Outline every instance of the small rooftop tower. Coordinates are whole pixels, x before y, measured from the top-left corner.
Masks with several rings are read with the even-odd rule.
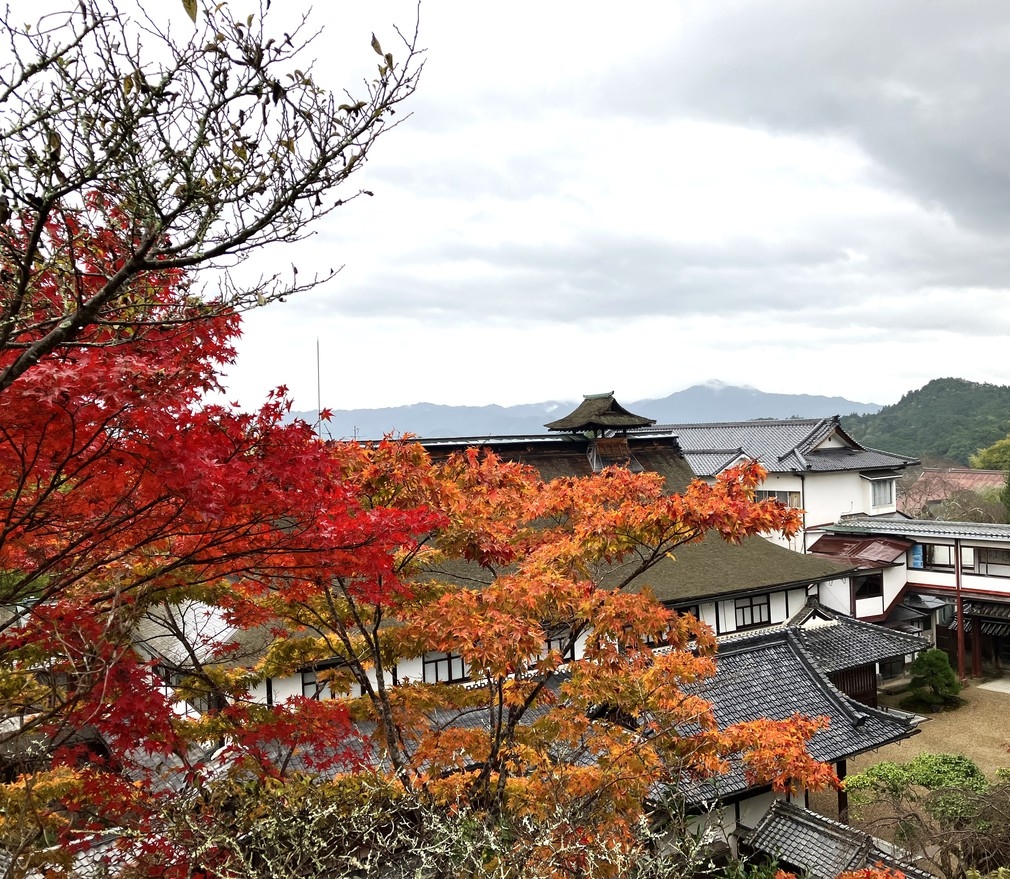
[[[608,432],[614,432],[623,435],[630,429],[650,426],[655,424],[655,420],[633,414],[620,405],[614,398],[614,391],[605,393],[585,395],[582,403],[571,414],[544,425],[549,430],[576,433],[591,433],[598,437]]]
[[[655,420],[633,414],[617,403],[612,392],[600,394],[585,395],[582,403],[571,414],[544,425],[548,430],[585,434],[592,439],[586,453],[594,471],[599,472],[603,467],[612,465],[623,466],[637,472],[643,469],[631,453],[626,434],[629,429],[647,427],[655,424]]]

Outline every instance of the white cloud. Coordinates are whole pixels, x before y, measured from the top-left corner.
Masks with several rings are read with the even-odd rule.
[[[309,242],[266,250],[246,268],[269,274],[292,263],[305,275],[343,265],[337,279],[319,290],[250,316],[229,392],[251,406],[273,385],[288,384],[303,409],[315,404],[315,338],[322,340],[323,404],[343,408],[431,402],[469,404],[530,402],[614,388],[622,399],[654,397],[713,378],[779,392],[819,393],[885,403],[939,375],[1009,383],[1007,359],[1010,202],[1010,29],[1001,0],[924,4],[910,0],[687,0],[626,3],[518,0],[505,6],[450,0],[428,0],[419,10],[428,63],[408,119],[378,145],[356,183],[376,193],[332,213]],[[314,46],[318,82],[351,88],[374,69],[370,32],[398,55],[392,21],[413,30],[414,0],[379,0],[370,4],[318,3],[312,20],[326,28]],[[307,0],[272,4],[282,27],[309,6]]]

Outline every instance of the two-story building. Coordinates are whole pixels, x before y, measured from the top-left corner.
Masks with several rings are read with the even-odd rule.
[[[981,675],[983,668],[1002,670],[1010,667],[1010,525],[887,518],[857,517],[840,521],[826,529],[829,535],[820,539],[814,549],[839,560],[852,558],[836,550],[841,545],[876,543],[886,545],[893,558],[866,575],[879,576],[882,594],[880,601],[886,612],[900,607],[919,612],[928,619],[924,629],[934,628],[936,645],[950,652],[961,674]],[[846,611],[844,599],[832,605]],[[857,612],[866,606],[857,601]]]
[[[758,460],[769,473],[759,492],[759,497],[772,497],[803,511],[803,528],[794,538],[770,537],[796,551],[805,552],[826,527],[844,516],[893,514],[897,509],[897,481],[907,466],[917,463],[916,459],[864,447],[849,436],[841,426],[838,416],[818,419],[759,420],[739,422],[658,425],[647,430],[668,431],[675,435],[689,465],[696,476],[710,482],[728,468],[748,459]]]

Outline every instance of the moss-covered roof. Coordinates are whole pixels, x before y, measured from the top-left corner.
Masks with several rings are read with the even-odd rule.
[[[678,547],[673,558],[664,559],[629,588],[640,591],[648,586],[659,601],[670,604],[683,604],[703,599],[795,584],[804,584],[841,577],[854,570],[854,565],[795,552],[758,537],[749,538],[739,545],[730,544],[711,534],[701,542]],[[499,443],[488,442],[484,445],[507,460],[518,461],[535,467],[544,479],[593,475],[586,453],[591,441],[576,436],[563,443],[554,436]],[[666,492],[682,492],[695,477],[682,455],[675,439],[663,436],[633,435],[629,437],[629,448],[635,459],[647,471],[658,473],[666,479]],[[445,566],[438,574],[472,585],[478,585],[487,575],[463,564]],[[605,581],[615,585],[621,581],[627,569],[618,566]],[[434,454],[446,454],[454,448],[443,443],[429,448]]]
[[[571,432],[617,430],[622,430],[645,427],[655,424],[655,420],[636,415],[628,411],[615,400],[612,391],[605,394],[586,395],[580,405],[571,414],[544,425],[548,430]]]
[[[700,542],[679,547],[672,558],[665,559],[637,580],[630,588],[636,592],[649,587],[660,602],[676,604],[790,585],[802,585],[842,577],[853,570],[853,566],[792,551],[760,537],[747,538],[740,545],[728,544],[718,536],[709,534]]]

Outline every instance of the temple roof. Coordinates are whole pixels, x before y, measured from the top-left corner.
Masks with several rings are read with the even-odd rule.
[[[781,800],[775,802],[756,827],[743,839],[752,848],[772,856],[783,866],[815,879],[832,879],[840,873],[878,866],[899,870],[910,879],[929,879],[931,874],[916,867],[909,853],[888,842],[878,839],[859,829],[836,822],[791,803]]]
[[[720,641],[715,675],[684,689],[709,701],[720,729],[733,724],[765,719],[786,720],[798,713],[810,717],[827,717],[830,724],[814,733],[808,744],[808,752],[818,761],[835,763],[915,734],[916,717],[905,713],[881,711],[859,703],[837,690],[792,629],[772,629]],[[752,788],[741,762],[732,760],[729,772],[706,780],[681,781],[680,792],[690,806],[737,798]]]
[[[612,392],[585,396],[581,404],[570,414],[545,425],[548,430],[571,432],[618,430],[624,430],[645,427],[655,424],[655,420],[636,415],[628,411],[615,400]]]

